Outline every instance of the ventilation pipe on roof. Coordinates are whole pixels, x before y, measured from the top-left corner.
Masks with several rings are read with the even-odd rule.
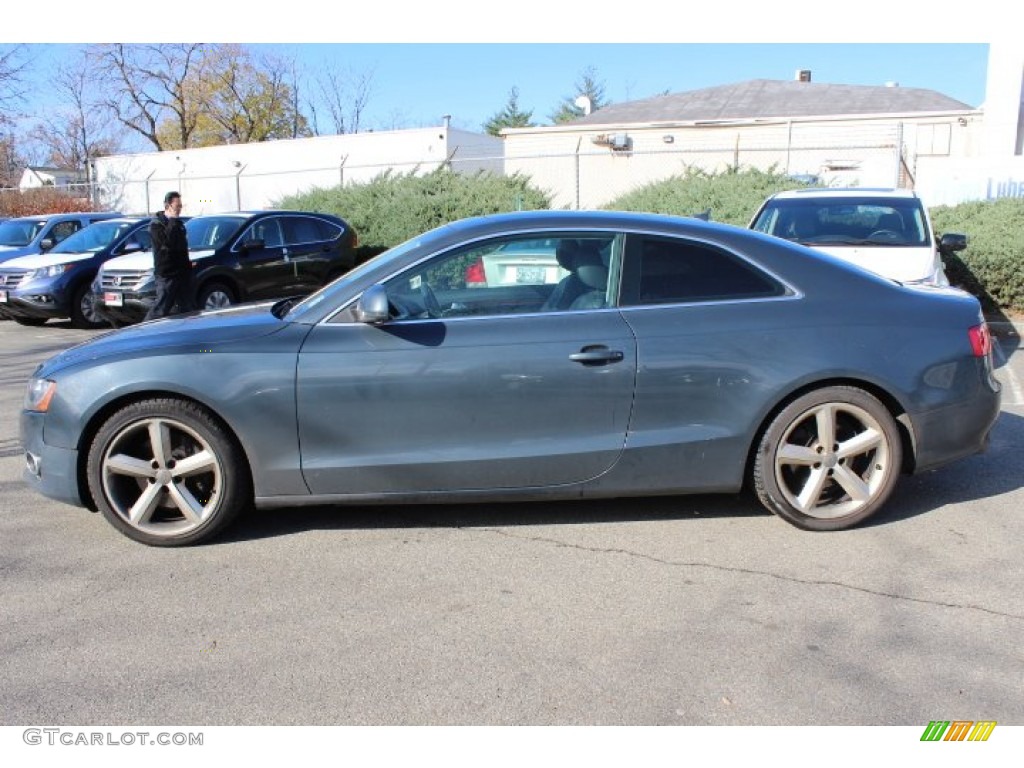
[[[807,69],[800,69],[796,70],[795,79],[800,82],[811,82],[811,70]]]

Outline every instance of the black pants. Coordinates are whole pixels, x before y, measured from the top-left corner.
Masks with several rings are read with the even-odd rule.
[[[144,319],[149,320],[168,316],[175,313],[171,310],[177,309],[177,313],[183,313],[195,310],[195,290],[193,274],[189,271],[182,274],[166,277],[157,276],[155,280],[156,298]]]

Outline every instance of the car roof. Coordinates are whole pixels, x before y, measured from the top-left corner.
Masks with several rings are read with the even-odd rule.
[[[86,217],[101,217],[104,219],[114,218],[123,216],[123,214],[116,212],[73,212],[69,213],[59,213],[30,215],[8,219],[8,221],[40,221],[63,220],[61,219],[71,220]]]
[[[913,190],[890,188],[879,188],[857,187],[855,188],[808,188],[784,191],[772,195],[775,199],[832,198],[868,197],[905,199],[916,198],[917,194]]]

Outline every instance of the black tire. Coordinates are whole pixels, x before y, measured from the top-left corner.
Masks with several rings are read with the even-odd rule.
[[[902,465],[902,444],[898,427],[891,413],[877,398],[855,387],[833,386],[812,391],[790,402],[770,423],[758,445],[752,468],[752,485],[760,501],[767,509],[800,528],[817,531],[841,530],[863,522],[883,506],[897,483]]]
[[[90,287],[88,283],[78,288],[74,293],[70,310],[70,317],[72,326],[81,329],[94,329],[104,327],[108,324],[103,316],[97,312],[94,299],[90,291]]]
[[[201,287],[197,295],[197,308],[202,311],[225,308],[231,306],[237,302],[237,295],[231,286],[224,282],[218,281],[211,281]]]
[[[89,448],[87,466],[88,487],[95,503],[106,519],[124,535],[143,544],[165,547],[189,545],[205,541],[222,531],[240,512],[252,505],[253,491],[246,456],[230,433],[204,408],[192,402],[170,398],[134,402],[113,414],[100,428]]]
[[[13,316],[13,320],[21,326],[38,327],[44,325],[48,320],[44,318],[29,317]]]

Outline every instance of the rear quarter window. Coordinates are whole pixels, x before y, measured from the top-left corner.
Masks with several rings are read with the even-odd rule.
[[[775,279],[736,256],[714,246],[678,238],[647,236],[628,236],[627,241],[623,276],[622,305],[630,306],[748,299],[781,296],[786,289]]]

